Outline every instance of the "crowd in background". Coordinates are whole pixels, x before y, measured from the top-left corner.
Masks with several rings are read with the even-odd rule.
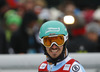
[[[40,41],[39,40],[38,33],[39,35],[39,29],[41,25],[45,22],[49,20],[58,20],[64,23],[67,28],[69,35],[67,46],[69,52],[87,53],[88,52],[100,52],[100,9],[99,5],[96,9],[94,9],[87,7],[82,10],[81,10],[75,6],[75,5],[72,1],[68,1],[66,0],[62,3],[55,7],[51,7],[49,8],[46,2],[46,0],[8,0],[0,0],[0,54],[18,54],[35,53],[41,53],[43,52]],[[73,24],[66,24],[64,21],[64,17],[68,15],[70,15],[74,17],[75,21]]]

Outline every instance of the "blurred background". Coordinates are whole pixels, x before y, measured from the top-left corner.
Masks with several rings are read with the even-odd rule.
[[[30,72],[34,70],[34,69],[37,70],[38,65],[37,63],[35,68],[33,61],[32,64],[30,60],[37,62],[35,61],[38,61],[33,59],[39,59],[35,57],[40,57],[41,53],[43,56],[43,51],[38,37],[39,31],[40,26],[45,22],[51,20],[58,20],[64,23],[67,28],[69,35],[69,37],[67,45],[68,50],[72,55],[73,56],[77,58],[77,55],[80,63],[80,60],[85,68],[89,68],[90,69],[90,72],[100,72],[99,68],[100,68],[100,62],[97,60],[100,60],[100,16],[100,0],[56,0],[0,0],[0,56],[2,60],[0,62],[0,72],[11,72],[10,69],[13,72],[25,72],[25,70],[17,71],[15,71],[22,68],[26,69],[31,70],[27,72]],[[9,68],[10,67],[6,67],[11,65],[6,65],[6,63],[10,63],[13,65]],[[23,65],[20,65],[19,67],[15,66],[20,63],[21,61]],[[83,62],[86,58],[86,61],[85,62],[89,65],[84,65],[84,62]],[[91,59],[90,63],[87,63],[88,59]],[[29,55],[29,59],[28,62],[26,59]],[[26,61],[26,65],[23,64],[25,64],[22,60]],[[91,65],[92,63],[93,67],[91,67]],[[95,63],[95,62],[99,62],[99,63]],[[44,59],[42,60],[45,60],[45,56]],[[29,67],[25,66],[28,65]],[[41,61],[40,61],[38,62],[43,62]],[[24,68],[23,66],[24,66],[26,67]],[[79,58],[82,57],[81,59]],[[4,70],[6,71],[1,71]],[[89,72],[89,70],[87,71],[88,72]],[[9,58],[10,56],[10,60]]]

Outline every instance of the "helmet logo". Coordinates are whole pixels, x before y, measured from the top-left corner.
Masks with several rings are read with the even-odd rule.
[[[51,33],[48,35],[55,35],[55,33]]]
[[[59,32],[60,30],[59,26],[58,28],[54,28],[50,27],[52,28],[48,28],[46,32],[45,33],[45,34],[49,32]]]

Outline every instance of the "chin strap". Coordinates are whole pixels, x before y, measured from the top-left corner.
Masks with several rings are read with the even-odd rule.
[[[62,53],[56,58],[53,58],[48,54],[44,45],[42,45],[44,50],[44,53],[47,57],[47,62],[51,63],[55,65],[58,63],[56,62],[59,62],[63,60],[68,56],[68,52],[66,48],[66,46],[67,40],[64,45],[62,46],[64,46],[63,49]]]

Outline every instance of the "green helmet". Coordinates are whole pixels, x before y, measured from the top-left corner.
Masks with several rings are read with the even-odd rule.
[[[59,35],[63,34],[64,36],[68,36],[68,33],[66,28],[64,24],[59,21],[50,21],[46,22],[42,25],[40,29],[39,36],[41,38],[45,36],[55,35]]]
[[[8,26],[14,23],[15,24],[18,26],[20,26],[22,21],[22,18],[18,15],[9,15],[6,19],[6,23]]]
[[[5,18],[9,17],[7,16],[14,14],[12,15],[16,15],[17,14],[15,10],[8,10],[4,15]]]

